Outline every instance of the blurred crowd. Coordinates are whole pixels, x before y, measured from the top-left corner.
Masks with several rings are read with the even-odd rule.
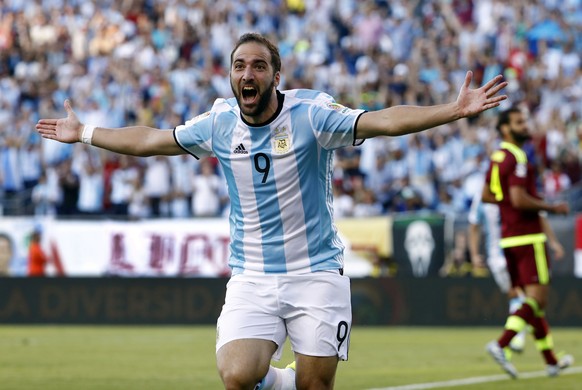
[[[209,109],[216,97],[230,97],[229,55],[240,33],[256,31],[271,37],[280,47],[283,65],[280,89],[311,88],[329,92],[341,105],[372,110],[400,104],[430,105],[454,101],[468,69],[474,72],[474,88],[500,73],[506,77],[508,99],[501,108],[517,104],[529,112],[532,142],[527,146],[541,173],[539,186],[547,198],[558,197],[581,180],[582,146],[582,0],[207,0],[34,0],[0,0],[0,191],[4,214],[69,215],[114,215],[126,218],[210,216],[224,215],[228,208],[225,183],[214,158],[198,161],[190,156],[135,158],[117,155],[81,144],[65,145],[41,139],[33,128],[38,119],[63,117],[63,99],[70,98],[81,122],[107,127],[121,127],[138,123],[168,130]],[[490,152],[497,147],[494,109],[482,115],[411,136],[367,140],[361,145],[336,152],[334,179],[335,211],[338,217],[382,215],[386,213],[425,210],[452,214],[466,212],[475,191],[479,190]]]

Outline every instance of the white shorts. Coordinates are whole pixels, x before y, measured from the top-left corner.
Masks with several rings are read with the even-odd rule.
[[[348,353],[352,318],[351,313],[351,304],[350,281],[348,277],[340,275],[338,271],[323,271],[304,275],[247,275],[241,274],[233,276],[227,284],[225,303],[217,323],[217,335],[216,352],[229,341],[252,338],[274,341],[278,347],[272,359],[279,360],[282,353],[282,347],[288,334],[293,351],[304,355],[324,357],[337,356],[342,360],[348,360]]]

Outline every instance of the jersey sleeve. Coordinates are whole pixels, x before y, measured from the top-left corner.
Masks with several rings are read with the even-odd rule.
[[[525,162],[521,162],[517,161],[515,157],[510,153],[508,153],[508,157],[511,157],[506,159],[507,163],[507,166],[502,166],[505,170],[508,176],[508,183],[509,187],[516,186],[526,186],[527,178],[527,172],[528,168],[527,163],[527,159]]]
[[[309,119],[316,138],[318,142],[323,148],[331,150],[355,144],[355,129],[358,118],[366,110],[353,109],[346,107],[331,100],[320,100],[311,106],[309,112]]]
[[[213,124],[216,113],[212,111],[208,111],[195,117],[184,124],[177,126],[174,130],[174,136],[176,141],[180,147],[198,159],[199,158],[208,156],[212,154],[212,142]]]

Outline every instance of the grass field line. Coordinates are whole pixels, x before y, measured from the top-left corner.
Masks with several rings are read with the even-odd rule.
[[[474,377],[445,381],[414,384],[391,387],[369,389],[372,390],[415,390],[432,389],[446,387],[453,387],[502,381],[506,381],[512,380],[508,375],[504,374],[497,375]],[[519,375],[519,379],[527,379],[541,377],[548,375],[545,370],[543,371],[539,371],[520,373]],[[559,374],[564,375],[578,374],[582,373],[582,367],[571,367]]]

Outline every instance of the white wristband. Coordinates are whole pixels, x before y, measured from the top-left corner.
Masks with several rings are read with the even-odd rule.
[[[97,126],[89,125],[84,125],[82,133],[81,140],[82,143],[91,145],[92,143],[92,139],[93,133],[96,127]]]

